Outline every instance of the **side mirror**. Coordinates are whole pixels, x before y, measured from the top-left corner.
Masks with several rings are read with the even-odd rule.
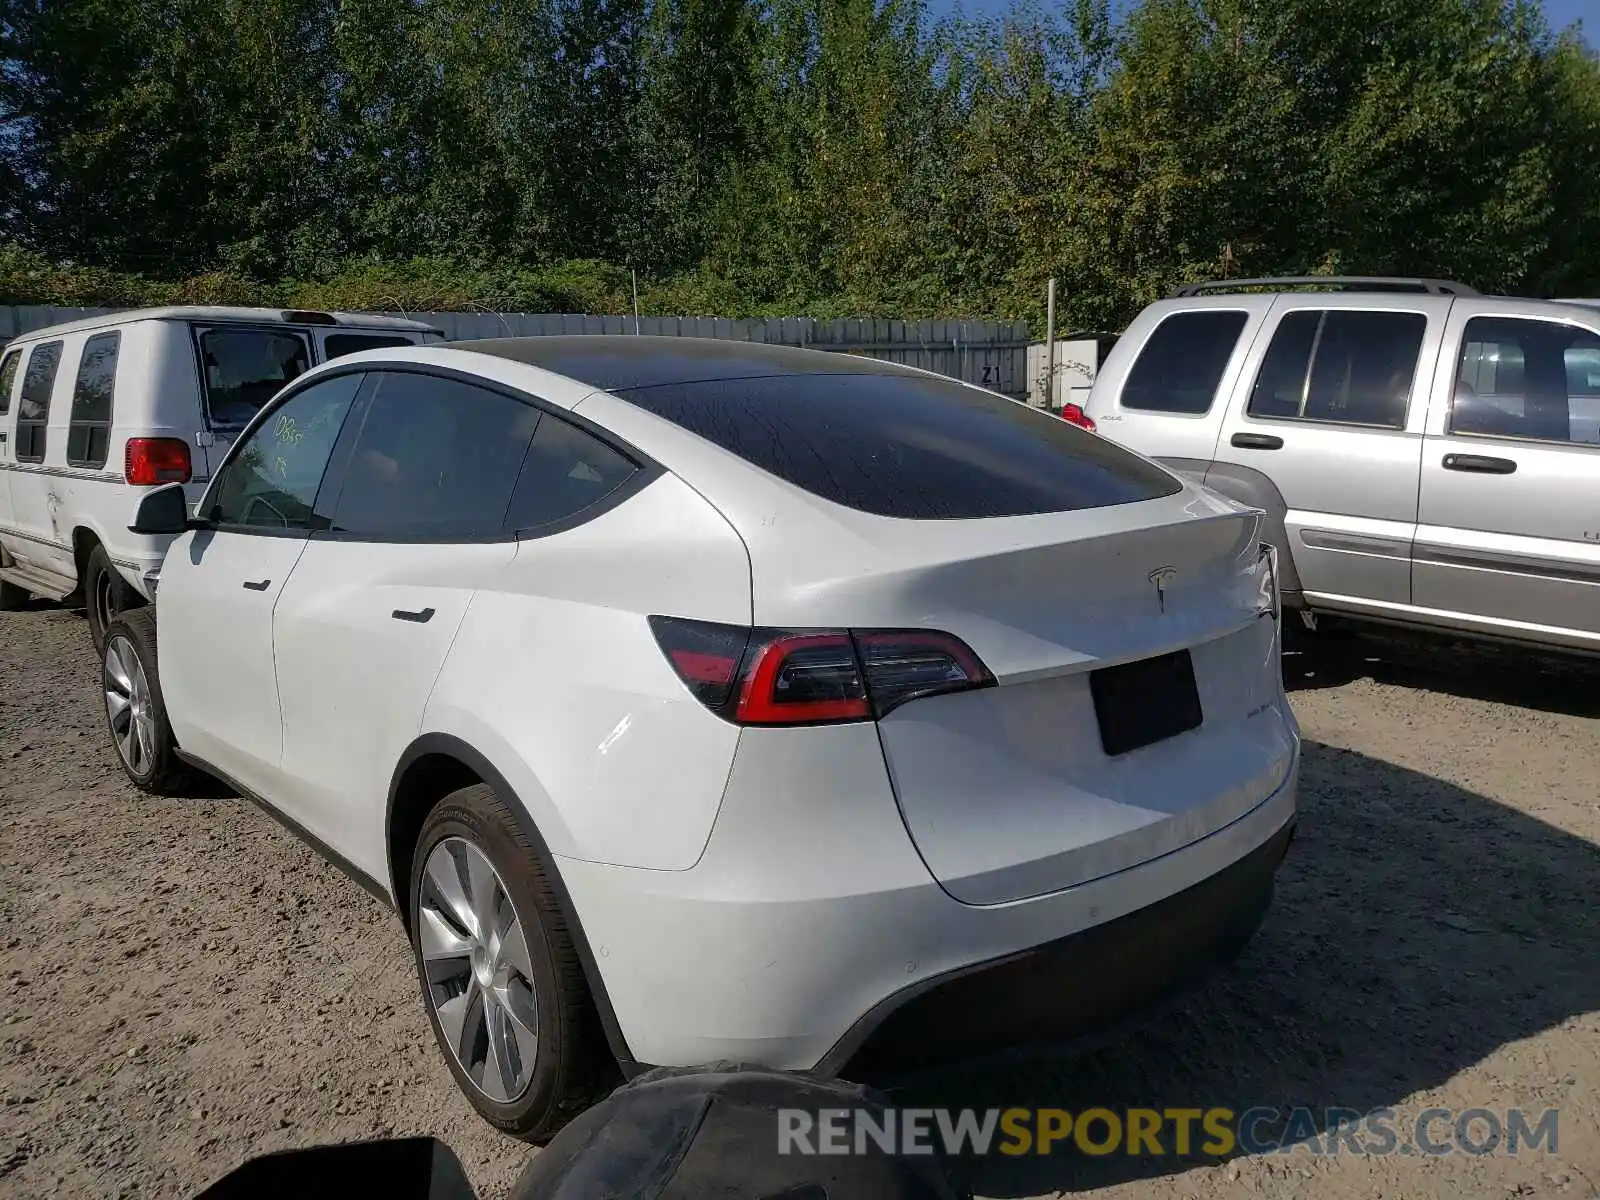
[[[177,535],[193,527],[183,485],[174,483],[146,492],[140,499],[133,521],[128,528],[131,532],[150,535]]]
[[[269,1154],[251,1159],[198,1194],[195,1200],[255,1200],[260,1197],[294,1196],[306,1200],[325,1197],[340,1200],[356,1195],[381,1197],[385,1200],[478,1200],[457,1157],[448,1146],[434,1138],[418,1137],[324,1146]]]

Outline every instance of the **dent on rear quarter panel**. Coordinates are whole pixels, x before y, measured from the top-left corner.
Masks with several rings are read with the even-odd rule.
[[[682,481],[667,473],[627,501],[584,524],[547,537],[525,539],[495,589],[477,592],[427,706],[422,732],[450,733],[473,745],[503,772],[556,854],[616,865],[686,871],[700,858],[719,808],[739,733],[690,696],[655,641],[646,618],[655,613],[746,625],[750,624],[750,566],[743,542],[724,518]]]

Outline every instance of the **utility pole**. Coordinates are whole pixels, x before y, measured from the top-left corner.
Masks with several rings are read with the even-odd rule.
[[[633,313],[635,320],[635,336],[640,335],[640,320],[636,270],[630,269],[632,284],[632,295]]]
[[[1046,409],[1054,408],[1055,386],[1056,341],[1055,334],[1056,291],[1056,279],[1053,275],[1048,281],[1047,302],[1047,338],[1045,404]]]

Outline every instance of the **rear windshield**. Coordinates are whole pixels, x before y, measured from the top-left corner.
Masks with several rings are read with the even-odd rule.
[[[926,520],[1019,516],[1125,504],[1178,493],[1182,484],[1156,466],[1059,418],[987,392],[940,379],[892,375],[832,375],[815,374],[653,386],[619,392],[626,399],[701,436],[779,478],[827,500],[878,516]]]

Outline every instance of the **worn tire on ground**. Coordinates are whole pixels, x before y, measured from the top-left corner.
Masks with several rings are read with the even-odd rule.
[[[446,796],[425,818],[413,855],[408,896],[403,898],[408,907],[415,965],[429,1019],[442,1055],[464,1094],[483,1118],[504,1132],[537,1144],[548,1140],[567,1122],[606,1095],[618,1079],[574,943],[545,867],[516,818],[490,786],[478,783]],[[426,866],[433,850],[451,837],[466,840],[488,858],[522,927],[532,970],[538,1040],[531,1077],[522,1093],[507,1102],[497,1102],[479,1088],[450,1047],[430,997],[433,987],[424,955],[421,905],[428,883]]]

